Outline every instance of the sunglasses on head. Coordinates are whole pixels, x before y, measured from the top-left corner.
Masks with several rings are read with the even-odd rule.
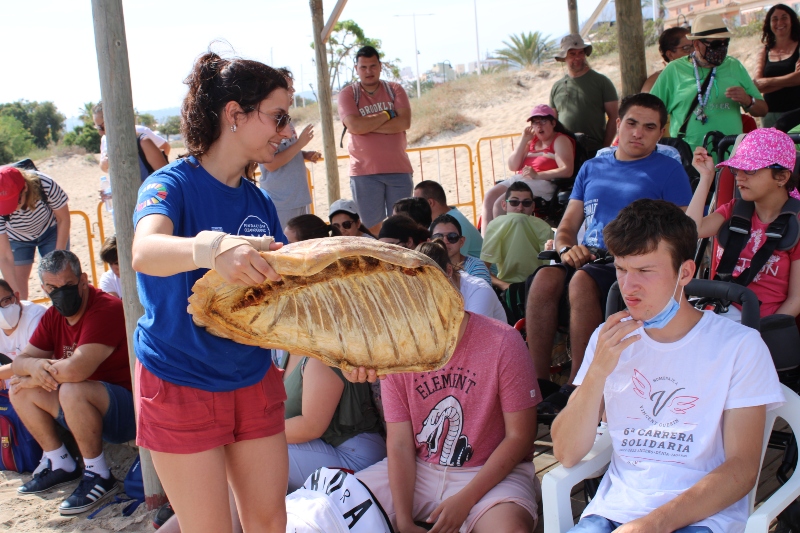
[[[521,202],[522,206],[526,208],[531,206],[534,202],[534,200],[530,199],[521,200],[517,199],[510,199],[505,201],[510,205],[516,207],[520,205]]]
[[[440,233],[436,233],[432,235],[432,239],[436,239],[439,238],[447,241],[448,243],[453,244],[457,243],[462,236],[455,232],[450,232],[446,234]]]
[[[341,223],[333,223],[332,225],[337,228],[340,229],[344,229],[348,230],[352,227],[355,222],[354,222],[350,220],[347,220]]]

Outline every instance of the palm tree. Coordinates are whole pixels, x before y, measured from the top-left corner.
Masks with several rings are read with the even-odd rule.
[[[93,109],[95,105],[93,102],[84,103],[83,107],[79,108],[80,114],[78,118],[82,121],[84,125],[92,125],[92,127],[94,123],[93,116]]]
[[[520,67],[530,66],[535,64],[539,65],[542,61],[552,57],[555,49],[555,43],[551,40],[549,35],[545,36],[538,31],[527,33],[523,32],[519,35],[515,34],[509,36],[510,42],[502,41],[506,48],[495,51],[496,55],[507,60],[511,63]]]

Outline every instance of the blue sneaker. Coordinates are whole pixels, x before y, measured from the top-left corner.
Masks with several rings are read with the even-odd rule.
[[[35,494],[47,491],[67,484],[79,478],[82,475],[80,469],[76,467],[74,471],[68,472],[62,469],[52,470],[50,460],[46,459],[35,472],[32,479],[17,489],[18,494]]]
[[[63,501],[59,507],[59,511],[61,515],[73,515],[82,513],[89,510],[98,505],[119,491],[119,487],[117,481],[112,474],[108,479],[104,479],[99,475],[88,471],[84,471],[82,480],[76,489],[67,499]]]

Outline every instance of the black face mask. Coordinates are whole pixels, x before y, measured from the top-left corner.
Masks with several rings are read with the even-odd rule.
[[[52,301],[53,306],[63,317],[70,317],[75,315],[80,309],[82,302],[79,290],[79,284],[74,285],[65,285],[51,291],[49,295]]]

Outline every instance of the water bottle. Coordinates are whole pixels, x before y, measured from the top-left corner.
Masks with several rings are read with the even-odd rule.
[[[109,180],[107,176],[102,176],[100,179],[100,188],[101,192],[104,197],[104,201],[105,207],[107,212],[113,213],[113,205],[111,195],[111,185]]]

